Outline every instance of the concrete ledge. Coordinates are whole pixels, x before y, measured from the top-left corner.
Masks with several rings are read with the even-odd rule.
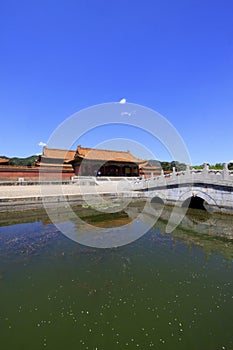
[[[17,211],[32,209],[39,209],[44,208],[46,203],[46,207],[53,207],[69,205],[77,205],[85,203],[85,199],[88,200],[88,198],[92,199],[94,194],[92,193],[87,193],[83,194],[78,194],[70,195],[70,194],[62,196],[58,195],[50,196],[35,196],[27,197],[5,198],[0,198],[0,212]],[[145,193],[123,192],[119,193],[113,192],[103,192],[98,194],[102,197],[112,198],[113,200],[117,198],[130,199],[145,198]],[[98,202],[98,196],[97,199]]]

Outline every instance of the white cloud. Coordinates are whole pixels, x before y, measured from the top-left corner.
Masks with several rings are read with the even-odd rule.
[[[121,112],[121,116],[133,116],[131,115],[136,114],[136,112],[134,111],[129,112],[125,111],[126,112]]]
[[[37,144],[42,147],[46,146],[46,143],[45,143],[41,141]]]
[[[125,104],[126,103],[126,99],[124,98],[123,98],[118,102],[121,104]]]

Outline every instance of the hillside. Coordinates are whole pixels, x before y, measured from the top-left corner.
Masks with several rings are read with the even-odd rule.
[[[36,155],[31,155],[31,156],[24,158],[15,157],[9,158],[5,156],[0,156],[0,158],[9,159],[9,165],[20,166],[33,166],[35,162],[35,160],[39,157]]]

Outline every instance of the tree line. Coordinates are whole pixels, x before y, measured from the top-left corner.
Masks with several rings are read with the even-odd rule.
[[[186,164],[182,163],[178,161],[172,161],[170,162],[166,161],[162,161],[160,162],[156,160],[149,160],[148,163],[153,166],[157,166],[160,167],[165,171],[172,171],[174,166],[176,171],[182,171],[186,170]],[[215,164],[208,164],[210,169],[217,170],[221,170],[223,169],[224,163],[217,163]],[[190,166],[191,169],[203,169],[204,165],[204,162],[203,164],[199,165]],[[228,169],[231,170],[233,170],[233,163],[229,163],[228,165]]]
[[[9,159],[9,165],[16,166],[34,166],[35,162],[35,160],[39,157],[35,155],[30,156],[25,158],[21,158],[17,157],[8,158],[5,156],[0,156],[0,158]]]

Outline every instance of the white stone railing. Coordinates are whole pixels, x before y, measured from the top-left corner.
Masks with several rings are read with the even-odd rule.
[[[154,176],[140,180],[139,179],[133,182],[133,189],[140,189],[170,185],[182,184],[186,183],[191,184],[195,182],[196,183],[212,184],[225,186],[233,186],[233,171],[230,171],[227,164],[224,164],[223,170],[217,170],[209,169],[209,167],[206,163],[203,169],[191,169],[188,165],[185,171],[176,172],[174,167],[172,172],[168,174],[164,174],[163,169],[160,176]]]

